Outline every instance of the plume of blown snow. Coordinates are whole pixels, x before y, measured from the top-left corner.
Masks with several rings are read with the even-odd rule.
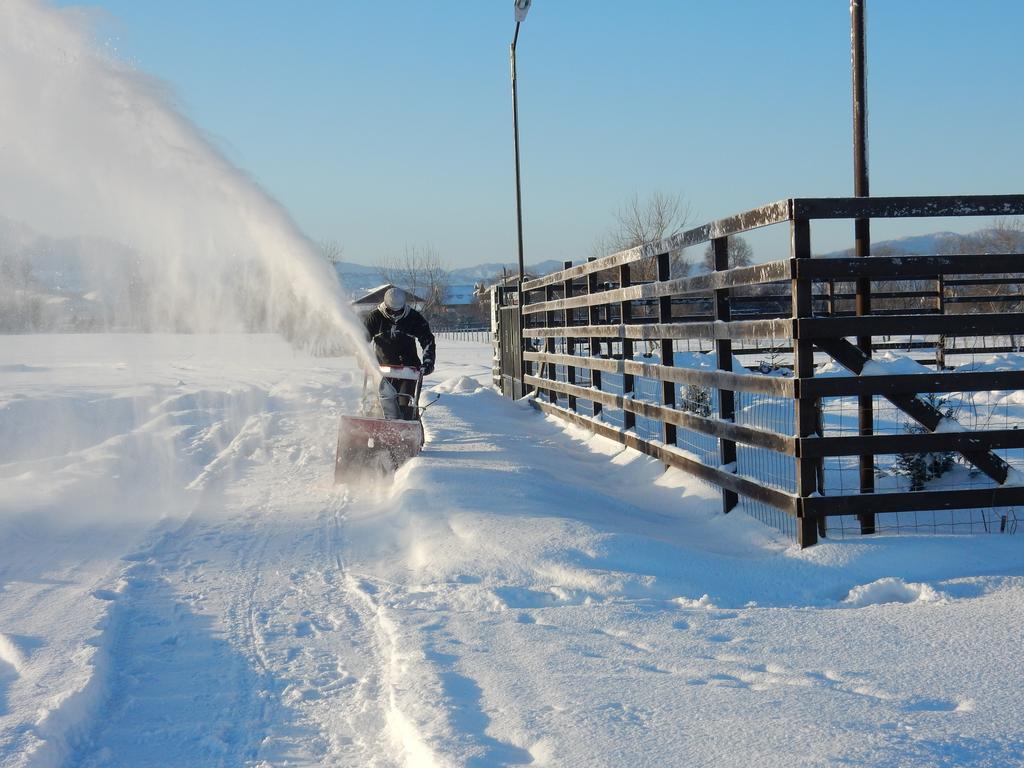
[[[127,303],[138,325],[161,330],[194,331],[275,330],[304,347],[322,351],[348,349],[371,367],[374,361],[335,272],[279,204],[223,156],[175,104],[167,87],[122,61],[95,39],[93,14],[81,9],[56,8],[39,0],[5,0],[0,5],[0,161],[0,215],[23,222],[50,237],[94,236],[126,247],[95,255],[93,267],[106,276],[117,272],[126,287]]]

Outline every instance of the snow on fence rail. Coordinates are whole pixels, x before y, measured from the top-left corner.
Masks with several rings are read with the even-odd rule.
[[[522,319],[512,290],[497,291],[499,381],[509,397],[531,387],[533,406],[644,452],[721,488],[726,513],[743,500],[746,511],[791,533],[803,547],[828,534],[893,529],[1015,531],[1024,494],[1024,405],[1015,394],[1024,388],[1024,356],[1017,354],[1024,336],[1022,254],[935,255],[811,258],[811,222],[818,219],[949,216],[1024,215],[1024,194],[979,197],[788,199],[661,240],[525,282]],[[761,264],[729,268],[729,237],[758,227],[789,224],[789,257]],[[716,271],[680,278],[671,273],[672,254],[710,241]],[[523,371],[516,355],[521,343]]]

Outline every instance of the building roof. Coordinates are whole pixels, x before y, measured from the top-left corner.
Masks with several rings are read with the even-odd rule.
[[[387,283],[372,289],[364,295],[353,300],[352,304],[356,306],[375,306],[381,303],[387,290],[395,286],[391,283]],[[426,302],[423,298],[418,296],[407,289],[403,289],[406,294],[407,302],[413,304]]]
[[[446,286],[445,299],[444,303],[449,306],[462,306],[471,305],[475,299],[475,286],[472,284],[455,284]]]

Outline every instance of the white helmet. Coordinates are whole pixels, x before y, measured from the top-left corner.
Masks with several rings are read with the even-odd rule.
[[[406,306],[406,294],[401,288],[395,287],[391,287],[385,293],[383,302],[386,308],[393,313],[400,312]]]

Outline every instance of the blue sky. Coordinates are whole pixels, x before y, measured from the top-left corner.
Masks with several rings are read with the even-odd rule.
[[[370,265],[410,244],[435,246],[449,267],[516,259],[508,45],[514,28],[512,2],[505,0],[390,1],[272,0],[100,0],[100,35],[139,68],[168,81],[186,113],[241,167],[284,204],[311,238],[341,242],[347,259]],[[585,258],[624,200],[658,191],[681,195],[691,204],[693,225],[786,197],[852,194],[849,9],[847,0],[600,1],[536,0],[519,38],[519,77],[526,261]],[[1024,3],[1014,0],[868,0],[868,26],[871,189],[875,195],[1018,193],[1024,191],[1021,150]],[[876,237],[946,228],[947,221],[876,227]],[[848,246],[853,234],[835,227],[814,240],[816,251]]]

